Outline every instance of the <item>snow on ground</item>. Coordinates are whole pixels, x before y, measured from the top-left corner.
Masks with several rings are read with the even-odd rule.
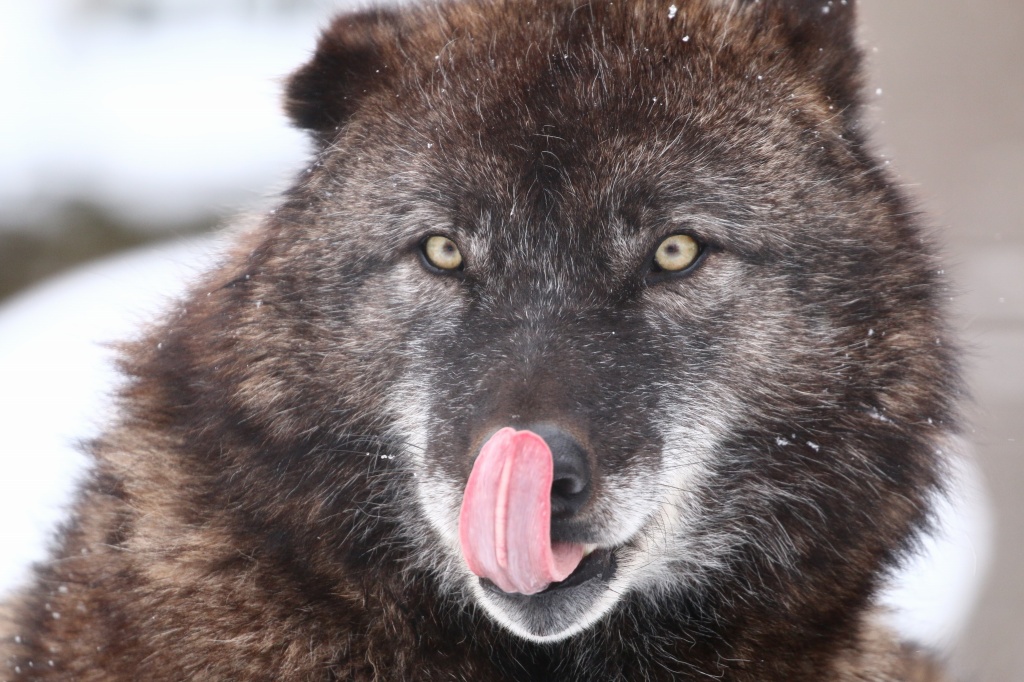
[[[140,250],[85,267],[46,283],[0,307],[0,537],[5,538],[0,558],[0,594],[25,578],[27,564],[44,558],[47,538],[64,514],[68,497],[85,464],[73,443],[96,433],[109,414],[109,392],[118,380],[110,364],[112,352],[100,343],[132,336],[137,328],[182,291],[190,277],[214,261],[218,247],[209,239]],[[952,502],[941,505],[941,533],[925,542],[925,552],[894,580],[883,601],[892,609],[891,620],[903,634],[942,649],[956,640],[976,597],[990,553],[991,516],[977,470],[965,459]]]
[[[96,435],[109,417],[111,392],[117,380],[108,343],[133,337],[137,329],[184,290],[187,282],[215,258],[216,244],[211,238],[144,249],[82,267],[13,298],[0,307],[0,539],[0,594],[23,579],[28,563],[44,559],[47,542],[56,524],[63,518],[72,488],[87,463],[75,444]]]

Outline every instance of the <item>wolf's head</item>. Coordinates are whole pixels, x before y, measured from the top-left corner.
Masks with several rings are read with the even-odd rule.
[[[390,517],[412,565],[438,576],[443,594],[479,604],[495,621],[524,638],[551,642],[583,631],[627,600],[689,599],[694,603],[771,610],[780,617],[825,618],[868,599],[880,570],[889,565],[925,517],[927,492],[935,485],[936,447],[949,425],[955,378],[936,302],[942,293],[935,266],[906,203],[863,140],[858,111],[858,55],[853,39],[852,0],[697,0],[575,3],[561,0],[474,1],[342,16],[325,32],[314,57],[288,84],[288,111],[317,141],[317,159],[257,235],[258,245],[229,283],[238,311],[218,322],[243,331],[224,343],[238,359],[234,395],[246,425],[282,442],[316,442],[310,454],[265,464],[283,482],[295,467],[295,488],[277,491],[302,513],[310,544],[345,543]],[[383,497],[343,505],[351,465],[388,479]],[[382,455],[372,465],[331,442]],[[364,520],[337,531],[341,509]]]

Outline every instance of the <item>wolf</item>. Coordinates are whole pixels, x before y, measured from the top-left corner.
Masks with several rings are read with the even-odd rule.
[[[119,417],[90,447],[95,463],[52,555],[27,589],[6,605],[0,661],[5,680],[665,680],[899,682],[945,679],[929,654],[881,626],[873,596],[930,521],[930,501],[943,488],[944,450],[959,428],[960,373],[943,306],[947,285],[920,217],[865,138],[854,0],[443,0],[342,14],[324,31],[314,55],[286,84],[286,111],[314,140],[315,155],[276,206],[239,234],[227,254],[166,317],[123,348]]]

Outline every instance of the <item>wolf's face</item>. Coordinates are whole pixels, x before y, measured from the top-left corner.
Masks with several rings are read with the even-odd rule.
[[[593,178],[552,177],[539,187],[529,157],[489,150],[493,166],[471,158],[465,164],[482,172],[482,182],[453,204],[477,204],[463,216],[435,204],[436,215],[415,230],[408,252],[388,283],[410,335],[401,373],[388,402],[416,474],[415,492],[432,530],[440,539],[453,567],[487,611],[516,631],[534,638],[567,636],[594,621],[631,587],[681,573],[670,565],[694,556],[692,526],[700,515],[700,495],[725,435],[741,416],[742,404],[731,387],[727,348],[742,338],[757,348],[772,348],[753,306],[729,283],[744,279],[745,266],[727,255],[708,215],[671,195],[681,188],[656,188],[651,167],[627,180],[595,158],[573,170],[604,176],[595,187]],[[551,541],[583,546],[588,554],[569,578],[535,594],[510,593],[465,571],[460,537],[460,509],[471,504],[466,482],[485,443],[506,426],[541,434],[554,455]],[[449,271],[430,262],[429,244],[442,239],[460,254]],[[576,147],[603,157],[604,152],[576,137]],[[512,503],[507,514],[528,517],[535,512]],[[663,254],[680,242],[680,264]],[[484,487],[485,506],[501,493]],[[557,158],[557,145],[543,145]],[[592,183],[587,191],[572,184]]]
[[[626,598],[732,591],[730,599],[794,601],[784,588],[815,562],[827,583],[891,559],[878,533],[905,535],[922,514],[922,495],[910,482],[927,475],[907,428],[944,416],[945,398],[919,390],[914,375],[943,368],[933,356],[937,333],[924,305],[935,283],[902,204],[859,141],[847,3],[824,15],[816,3],[730,3],[692,0],[671,13],[658,3],[592,5],[580,10],[550,2],[442,7],[443,27],[418,14],[343,16],[325,36],[315,59],[290,83],[291,114],[322,141],[318,162],[279,213],[280,228],[303,233],[280,262],[304,261],[305,280],[287,283],[315,320],[292,321],[318,350],[308,395],[341,394],[311,413],[328,420],[371,413],[398,447],[391,461],[393,509],[415,561],[435,572],[448,594],[472,599],[507,629],[532,640],[559,640],[586,629]],[[506,565],[536,551],[563,564],[554,574],[529,561],[516,573]],[[513,540],[511,527],[520,522],[543,528]]]

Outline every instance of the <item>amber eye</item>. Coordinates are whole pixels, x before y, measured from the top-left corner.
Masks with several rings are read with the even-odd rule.
[[[422,245],[423,253],[428,263],[438,269],[446,271],[455,271],[462,267],[463,257],[457,246],[452,240],[440,235],[435,235],[427,238]]]
[[[696,262],[701,252],[700,244],[691,236],[682,234],[677,234],[670,236],[660,243],[654,257],[654,264],[658,270],[666,272],[681,272]]]

